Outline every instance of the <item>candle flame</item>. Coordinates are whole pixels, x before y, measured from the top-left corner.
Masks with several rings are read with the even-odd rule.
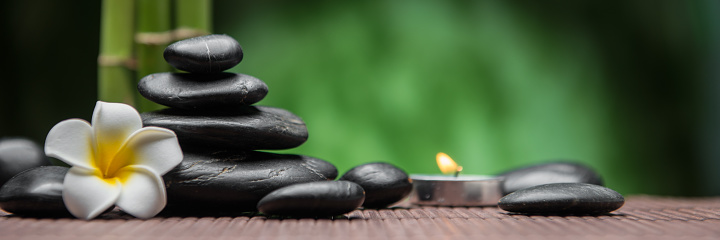
[[[462,166],[458,166],[456,162],[451,159],[447,154],[441,152],[436,155],[436,159],[438,166],[443,174],[456,174],[462,171]]]

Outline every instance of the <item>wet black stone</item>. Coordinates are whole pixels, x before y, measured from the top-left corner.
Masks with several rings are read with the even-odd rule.
[[[387,163],[369,163],[354,167],[344,174],[340,179],[350,181],[359,184],[365,191],[365,199],[363,206],[369,208],[381,208],[386,207],[407,197],[412,189],[412,185],[407,174],[402,170],[395,166]]]
[[[308,134],[306,125],[299,117],[286,110],[263,106],[244,106],[239,108],[205,112],[179,109],[167,109],[151,112],[146,112],[141,114],[144,126],[155,126],[167,128],[175,132],[183,149],[200,147],[227,148],[235,150],[280,149],[287,149],[299,146],[307,140]]]
[[[231,73],[221,73],[209,75],[205,75],[185,73],[155,73],[147,76],[141,79],[138,84],[138,90],[142,96],[154,102],[170,107],[188,109],[213,108],[230,108],[238,106],[244,106],[253,104],[263,99],[266,95],[268,91],[267,85],[262,81],[254,77],[248,75]]]
[[[365,195],[363,189],[360,185],[347,181],[326,181],[320,182],[303,183],[292,185],[278,189],[263,197],[257,205],[257,209],[264,214],[273,215],[298,216],[334,216],[350,212],[360,207],[363,202]]]
[[[624,200],[623,196],[615,191],[605,187],[597,185],[584,183],[555,183],[536,186],[516,191],[500,199],[498,205],[501,209],[512,212],[528,214],[589,215],[605,214],[618,209],[624,204]]]
[[[589,167],[578,163],[562,162],[551,162],[512,170],[498,175],[505,178],[503,185],[504,194],[508,194],[521,189],[544,184],[557,183],[569,183],[573,182],[584,183],[588,183],[603,186],[603,181],[599,174]]]
[[[165,59],[169,64],[178,69],[193,73],[218,73],[233,67],[239,63],[243,57],[243,52],[239,43],[230,36],[214,34],[182,40],[169,45],[164,51],[163,55]]]
[[[167,187],[168,209],[192,210],[202,214],[210,214],[220,212],[254,211],[259,200],[269,193],[279,188],[299,183],[334,180],[338,173],[334,165],[326,161],[311,157],[298,155],[278,154],[251,151],[233,153],[221,151],[203,154],[184,150],[184,158],[179,166],[164,175],[165,183]]]
[[[64,204],[62,197],[63,184],[65,175],[70,168],[55,166],[42,166],[25,171],[15,176],[0,188],[0,206],[4,211],[12,213],[16,215],[31,216],[71,216]]]
[[[4,138],[0,140],[0,187],[11,178],[22,171],[36,167],[50,165],[49,161],[45,155],[44,150],[31,140],[23,138]]]

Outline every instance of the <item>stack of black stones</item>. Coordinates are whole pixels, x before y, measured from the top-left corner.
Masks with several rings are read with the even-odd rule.
[[[145,98],[171,108],[141,114],[145,126],[165,127],[175,132],[183,150],[184,158],[181,164],[163,176],[167,189],[168,204],[163,214],[228,215],[258,211],[270,215],[295,216],[334,216],[349,212],[360,207],[385,208],[405,198],[412,189],[407,173],[388,163],[368,163],[351,169],[335,182],[338,172],[335,166],[324,160],[306,156],[261,152],[256,150],[290,149],[303,144],[308,138],[307,126],[300,118],[286,110],[263,106],[251,106],[266,97],[269,88],[263,81],[248,75],[223,72],[242,61],[243,53],[238,42],[226,35],[209,35],[176,42],[166,49],[164,56],[170,65],[189,73],[157,73],[146,76],[139,82],[138,89]],[[41,148],[27,139],[0,139],[0,208],[15,215],[41,217],[70,216],[62,200],[63,180],[69,168],[60,166],[42,166],[49,164]]]
[[[165,49],[164,56],[169,65],[189,73],[155,73],[142,78],[138,85],[138,90],[145,98],[171,108],[141,114],[144,126],[156,126],[170,129],[176,133],[184,154],[182,163],[164,176],[168,199],[167,212],[216,213],[231,213],[259,210],[265,214],[328,216],[343,214],[360,207],[366,197],[366,190],[362,186],[371,190],[375,182],[385,187],[367,192],[369,203],[374,206],[387,206],[405,197],[411,189],[407,174],[389,164],[367,164],[357,168],[371,168],[381,173],[369,181],[354,179],[351,170],[342,180],[334,181],[338,174],[336,167],[327,161],[307,156],[269,153],[256,150],[274,150],[294,148],[304,143],[308,137],[307,125],[298,117],[285,109],[251,105],[263,99],[269,90],[263,81],[249,75],[223,72],[239,63],[244,56],[238,41],[226,35],[209,35],[176,42]],[[381,197],[380,205],[372,201],[378,192]],[[392,188],[400,188],[403,195],[397,198],[397,189]]]

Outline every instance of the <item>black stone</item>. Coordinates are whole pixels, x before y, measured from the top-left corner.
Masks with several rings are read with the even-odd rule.
[[[28,139],[22,138],[4,138],[0,140],[0,187],[11,178],[22,171],[36,167],[50,165],[49,161],[45,155],[44,151],[34,142]]]
[[[42,166],[25,171],[15,176],[0,188],[0,206],[4,211],[12,213],[16,215],[33,216],[71,216],[64,204],[62,197],[63,184],[65,175],[70,168],[55,166]]]
[[[168,46],[164,51],[163,55],[166,61],[175,68],[193,73],[218,73],[233,67],[239,63],[243,57],[243,52],[239,43],[231,37],[226,35],[219,35],[215,34],[187,39],[176,42]]]
[[[588,183],[603,186],[603,181],[599,174],[589,167],[578,163],[562,162],[554,162],[530,166],[509,171],[497,176],[504,177],[503,190],[505,195],[521,189],[544,184],[557,183],[569,183],[573,182],[582,183]]]
[[[222,212],[254,211],[259,200],[269,193],[279,188],[299,183],[332,180],[336,178],[338,173],[336,168],[331,163],[315,158],[298,155],[277,154],[253,151],[232,153],[228,152],[194,153],[184,150],[184,158],[181,164],[163,176],[167,189],[168,209],[192,210],[204,214]]]
[[[292,185],[278,189],[263,197],[257,205],[257,209],[264,214],[273,215],[298,216],[334,216],[350,212],[360,207],[363,202],[365,195],[362,187],[355,183],[347,181],[326,181],[320,182],[303,183]]]
[[[623,196],[615,191],[605,187],[597,185],[584,183],[555,183],[536,186],[516,191],[500,199],[498,206],[502,209],[511,212],[530,214],[585,215],[591,215],[604,214],[618,209],[624,204],[624,200]]]
[[[151,112],[146,112],[141,114],[144,126],[155,126],[167,128],[175,132],[183,149],[188,148],[207,147],[220,148],[224,147],[235,150],[280,149],[287,149],[299,146],[307,140],[308,134],[305,123],[298,117],[286,110],[271,107],[259,106],[244,106],[239,108],[205,112],[177,109],[167,109]]]
[[[268,91],[267,85],[262,81],[254,77],[248,75],[231,73],[221,73],[209,75],[205,75],[185,73],[155,73],[147,76],[141,79],[138,84],[138,90],[142,96],[152,101],[169,107],[189,109],[212,108],[230,108],[238,106],[244,106],[253,104],[263,99],[266,95]]]
[[[412,189],[412,185],[407,174],[399,168],[393,165],[386,163],[369,163],[354,167],[344,174],[340,179],[350,181],[359,184],[365,191],[365,199],[363,206],[369,208],[384,208],[407,197]]]

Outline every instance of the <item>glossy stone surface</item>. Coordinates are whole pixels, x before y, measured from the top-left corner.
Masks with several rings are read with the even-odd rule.
[[[63,184],[65,175],[70,168],[56,166],[42,166],[25,171],[15,176],[0,188],[0,206],[3,210],[17,215],[38,216],[71,216],[64,204],[62,197]]]
[[[498,175],[505,178],[503,186],[504,194],[508,194],[521,189],[544,184],[569,182],[588,183],[602,186],[603,182],[601,176],[590,167],[578,163],[564,162],[550,162],[512,170]]]
[[[0,141],[0,187],[11,178],[22,171],[36,167],[50,165],[49,161],[46,157],[44,151],[34,142],[28,139],[22,138],[2,138]]]
[[[204,154],[184,150],[184,158],[180,165],[163,176],[167,188],[168,208],[179,208],[183,211],[190,210],[202,212],[211,212],[226,211],[224,212],[255,210],[257,202],[263,197],[276,189],[298,183],[333,180],[337,177],[338,173],[334,165],[323,160],[306,156],[268,153],[251,151],[234,153],[218,151]]]
[[[303,183],[292,185],[278,189],[263,197],[257,205],[257,209],[264,214],[273,215],[298,216],[333,216],[351,212],[362,205],[364,198],[364,192],[360,185],[347,181],[326,181],[320,182]]]
[[[138,90],[142,96],[154,102],[167,106],[176,108],[193,109],[230,108],[238,106],[244,106],[253,104],[263,99],[266,95],[268,91],[267,85],[262,81],[254,77],[248,75],[231,73],[221,73],[209,75],[205,75],[184,73],[155,73],[147,76],[141,79],[138,84]]]
[[[168,46],[164,51],[163,56],[168,63],[177,69],[193,73],[218,73],[233,67],[239,63],[243,57],[243,52],[240,44],[230,36],[215,34],[187,39],[176,42]]]
[[[231,109],[204,112],[178,109],[167,109],[151,112],[146,112],[141,114],[144,126],[155,126],[167,128],[175,132],[183,149],[201,147],[206,146],[216,148],[224,147],[230,149],[239,150],[276,149],[287,149],[299,146],[307,140],[308,132],[305,123],[297,116],[286,110],[271,107],[259,106],[244,106]]]
[[[605,187],[597,185],[584,183],[555,183],[536,186],[516,191],[500,199],[498,205],[501,209],[512,212],[528,214],[587,215],[605,214],[618,209],[624,204],[624,200],[623,196],[615,191]]]
[[[395,166],[387,163],[369,163],[354,167],[344,174],[340,179],[350,181],[359,184],[365,191],[365,199],[363,206],[369,208],[381,208],[386,207],[403,199],[408,196],[412,189],[412,184],[407,173]]]

